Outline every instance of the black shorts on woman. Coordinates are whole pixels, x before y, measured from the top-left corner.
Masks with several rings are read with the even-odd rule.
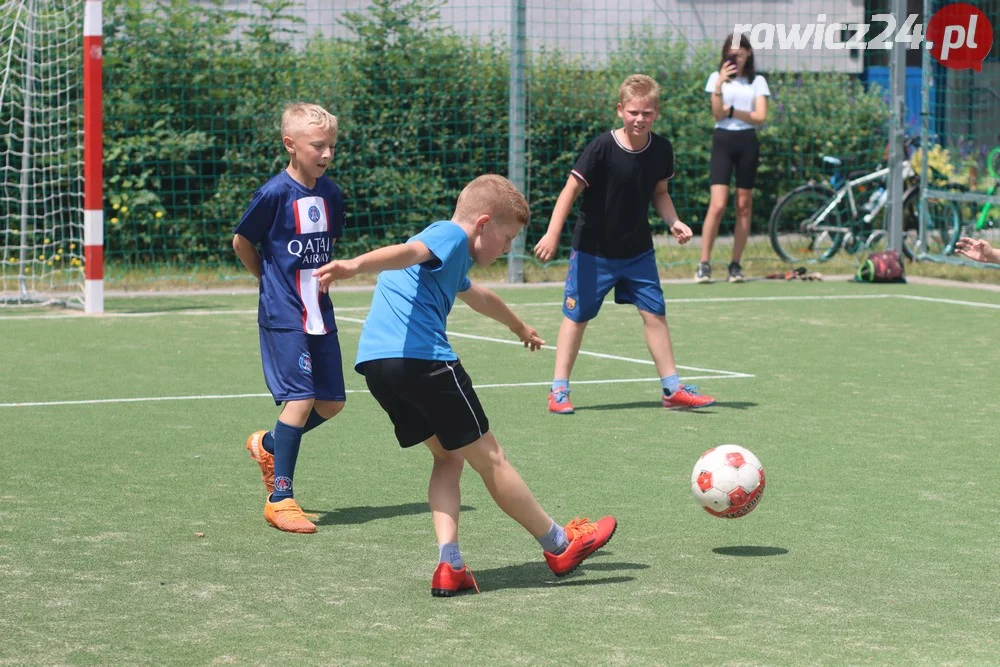
[[[755,182],[755,178],[759,162],[759,145],[756,129],[730,130],[716,127],[713,132],[713,138],[710,162],[710,171],[711,185],[730,185],[734,170],[736,187],[742,189],[753,189]]]

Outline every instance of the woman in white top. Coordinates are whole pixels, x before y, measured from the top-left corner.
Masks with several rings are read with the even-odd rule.
[[[711,73],[704,90],[711,94],[711,110],[715,121],[710,166],[710,202],[702,230],[701,260],[697,269],[695,279],[699,284],[711,282],[711,253],[728,200],[730,183],[734,170],[736,187],[736,219],[732,257],[728,270],[729,282],[743,282],[740,260],[749,234],[751,222],[753,189],[759,158],[759,149],[756,130],[766,119],[769,90],[765,77],[755,74],[753,52],[746,34],[742,35],[738,47],[733,45],[733,35],[729,34],[723,44],[719,71]]]

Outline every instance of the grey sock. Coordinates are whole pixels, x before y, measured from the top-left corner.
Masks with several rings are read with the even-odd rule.
[[[439,561],[449,564],[454,570],[460,570],[465,566],[460,552],[458,542],[451,542],[439,545]]]
[[[569,541],[563,527],[553,521],[548,533],[536,539],[543,549],[543,550],[556,555],[561,554],[568,547]]]

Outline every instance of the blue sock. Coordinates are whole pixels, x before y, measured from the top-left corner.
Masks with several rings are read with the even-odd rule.
[[[462,569],[465,565],[460,552],[458,542],[451,542],[439,545],[439,562],[448,563],[453,569],[458,570]]]
[[[305,425],[302,430],[303,435],[327,421],[329,419],[322,417],[314,408],[310,414]],[[265,450],[273,455],[274,453],[274,442],[273,431],[269,431],[262,437],[262,445]]]
[[[565,551],[569,544],[569,541],[563,527],[558,524],[554,520],[547,534],[536,539],[544,550],[555,555],[560,554]]]
[[[554,379],[552,383],[552,392],[556,392],[561,390],[565,391],[569,391],[569,379]]]
[[[679,377],[675,372],[675,374],[661,378],[661,384],[664,392],[668,397],[678,390],[680,385]]]
[[[273,431],[275,486],[271,498],[271,502],[278,502],[284,499],[293,497],[292,482],[303,429],[285,424],[278,420]]]

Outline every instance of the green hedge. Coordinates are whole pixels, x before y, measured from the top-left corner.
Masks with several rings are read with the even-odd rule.
[[[278,131],[280,107],[289,100],[320,102],[340,118],[341,133],[331,174],[347,197],[348,229],[344,242],[351,253],[402,239],[432,220],[449,217],[456,195],[466,181],[483,172],[507,172],[509,48],[502,39],[476,40],[460,36],[439,24],[437,5],[427,0],[377,0],[367,13],[346,13],[340,20],[351,36],[343,39],[310,36],[309,26],[291,24],[298,35],[275,27],[291,23],[287,0],[257,0],[252,14],[228,10],[222,0],[196,6],[188,0],[105,0],[105,179],[108,258],[117,263],[232,264],[231,232],[255,188],[287,164]],[[681,217],[698,230],[708,202],[708,167],[712,122],[704,84],[718,57],[717,45],[697,48],[672,35],[645,30],[634,34],[603,63],[555,51],[534,52],[529,58],[528,195],[532,210],[529,245],[543,233],[553,204],[578,154],[591,138],[619,123],[615,111],[617,84],[631,72],[652,74],[663,86],[662,115],[654,130],[673,141],[678,169],[671,191]],[[854,155],[861,165],[872,165],[882,157],[887,109],[879,96],[845,74],[766,74],[773,93],[769,121],[761,133],[763,156],[753,226],[761,230],[776,198],[808,177],[822,177],[821,152]]]

